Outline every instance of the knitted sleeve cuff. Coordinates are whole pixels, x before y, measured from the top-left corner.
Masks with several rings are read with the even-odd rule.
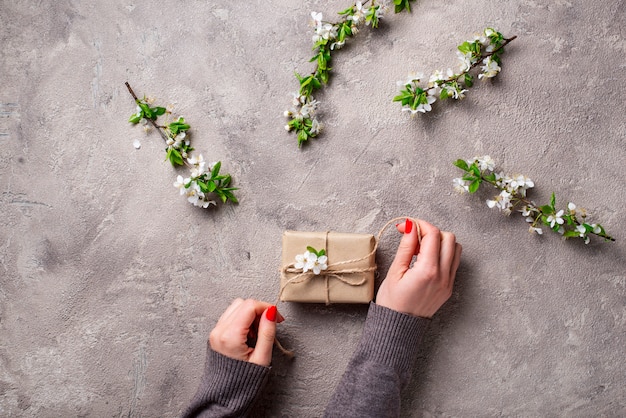
[[[365,355],[372,361],[389,366],[401,373],[411,369],[421,341],[430,321],[429,319],[404,314],[376,304],[373,301],[370,305],[359,348],[360,354]]]
[[[192,403],[188,416],[196,416],[196,412],[211,408],[229,411],[233,416],[242,415],[250,409],[266,382],[271,368],[252,363],[229,358],[208,348],[204,373],[200,385]]]

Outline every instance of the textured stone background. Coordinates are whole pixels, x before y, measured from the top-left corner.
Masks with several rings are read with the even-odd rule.
[[[320,11],[328,17],[350,5],[344,1],[110,1],[104,2],[0,0],[0,213],[0,416],[178,416],[195,391],[202,371],[206,337],[222,310],[237,296],[276,300],[282,230],[293,229],[376,233],[389,218],[405,215],[419,216],[456,233],[465,250],[454,295],[434,320],[418,358],[412,383],[404,394],[404,416],[625,416],[624,353],[626,317],[624,141],[625,123],[626,11],[621,0],[416,1],[411,14],[389,15],[377,31],[365,29],[335,57],[332,84],[321,93],[325,134],[302,150],[284,130],[282,113],[297,87],[292,71],[311,72],[309,12]],[[279,305],[287,320],[279,329],[280,338],[298,354],[292,362],[276,354],[270,386],[259,405],[258,416],[319,417],[360,335],[366,306]],[[483,205],[489,193],[462,197],[453,191],[450,180],[460,174],[451,161],[489,153],[504,171],[525,173],[537,183],[531,195],[543,204],[554,190],[561,205],[570,200],[585,208],[617,238],[617,243],[562,241],[557,235],[531,236],[521,216],[505,217]],[[135,108],[123,84],[170,104],[192,124],[194,146],[234,175],[241,203],[204,211],[191,206],[171,187],[177,173],[165,162],[161,139],[125,122]],[[517,38],[506,50],[502,75],[474,87],[462,103],[437,103],[432,113],[411,119],[391,99],[397,92],[395,83],[409,72],[456,66],[455,46],[488,25]],[[387,233],[377,260],[384,273],[399,237]],[[133,139],[141,139],[141,150],[133,149]]]

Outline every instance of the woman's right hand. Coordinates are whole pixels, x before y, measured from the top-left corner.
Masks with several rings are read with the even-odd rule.
[[[442,232],[436,227],[422,220],[417,221],[422,235],[420,244],[418,237],[418,229],[414,224],[413,220],[407,219],[404,223],[398,224],[397,228],[403,235],[395,257],[385,279],[380,286],[376,299],[377,304],[396,311],[420,317],[430,318],[451,296],[455,277],[460,261],[462,249],[461,245],[457,243],[455,235],[449,232]],[[418,256],[412,266],[411,265],[414,256]]]

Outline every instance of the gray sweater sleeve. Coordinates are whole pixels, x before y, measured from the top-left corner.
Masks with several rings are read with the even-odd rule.
[[[220,354],[208,348],[204,372],[198,390],[182,418],[201,417],[240,417],[248,415],[255,401],[265,384],[269,375],[270,368],[243,361],[233,359]]]
[[[407,384],[411,376],[411,372],[419,345],[430,320],[403,314],[381,306],[371,303],[361,339],[350,361],[344,374],[325,411],[325,417],[397,417],[400,413],[400,396],[402,388]]]

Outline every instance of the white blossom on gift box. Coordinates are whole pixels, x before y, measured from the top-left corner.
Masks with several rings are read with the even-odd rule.
[[[328,269],[328,258],[324,249],[317,251],[312,247],[308,246],[306,251],[302,254],[299,254],[295,256],[296,261],[294,264],[294,268],[298,269],[302,269],[303,273],[307,273],[308,271],[312,271],[315,275],[319,275],[322,271]]]

